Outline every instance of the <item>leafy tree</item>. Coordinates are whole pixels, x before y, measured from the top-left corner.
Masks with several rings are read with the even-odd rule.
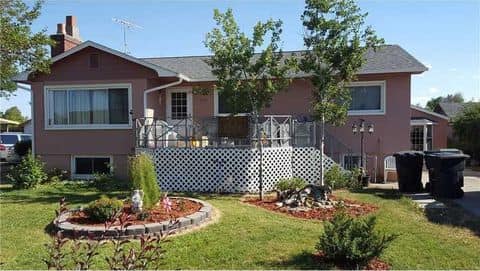
[[[440,102],[446,102],[463,103],[464,101],[463,95],[460,93],[456,93],[454,94],[449,94],[446,96],[439,96],[435,98],[431,98],[427,103],[426,106],[429,110],[434,111],[437,106]]]
[[[21,112],[17,106],[13,106],[5,111],[6,112],[0,115],[2,118],[23,123],[27,118],[23,116]]]
[[[253,29],[253,36],[249,37],[244,33],[240,31],[239,27],[235,21],[232,10],[228,9],[224,14],[215,9],[214,18],[217,26],[206,35],[205,44],[213,54],[208,63],[212,68],[212,73],[218,78],[214,88],[227,98],[227,103],[235,113],[244,112],[252,112],[256,128],[257,140],[261,162],[262,158],[262,141],[260,137],[260,129],[258,123],[258,114],[269,104],[276,93],[286,88],[291,80],[286,76],[295,63],[292,59],[283,57],[282,51],[279,47],[282,22],[271,19],[265,22],[258,22]],[[260,197],[263,198],[262,166],[260,161],[259,182]],[[256,50],[261,51],[255,55]]]
[[[480,103],[476,102],[477,103],[472,102],[465,105],[464,111],[453,119],[453,126],[456,138],[457,143],[456,145],[467,153],[471,155],[473,159],[480,160],[480,140],[478,140],[480,133]]]
[[[374,30],[369,26],[364,26],[364,20],[368,13],[362,13],[353,0],[306,0],[305,10],[301,18],[305,29],[304,34],[304,43],[308,50],[303,55],[300,68],[306,73],[311,75],[311,81],[313,85],[313,118],[321,123],[321,162],[323,166],[324,136],[324,127],[326,122],[334,125],[340,125],[345,122],[350,101],[350,91],[345,87],[347,83],[353,81],[356,73],[365,62],[364,55],[367,50],[376,48],[383,43],[383,39],[377,38]],[[322,166],[320,181],[323,185],[324,174]]]
[[[16,89],[16,84],[10,79],[23,70],[37,71],[42,72],[48,72],[50,63],[47,46],[53,43],[45,33],[46,29],[36,33],[32,33],[31,26],[32,22],[39,17],[41,6],[44,1],[36,1],[31,8],[20,0],[0,0],[0,57],[1,61],[0,70],[0,97],[9,97]]]

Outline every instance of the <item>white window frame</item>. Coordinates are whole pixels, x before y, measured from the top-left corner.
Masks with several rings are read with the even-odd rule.
[[[190,87],[180,87],[176,88],[170,88],[166,89],[166,114],[167,122],[175,122],[183,119],[172,119],[171,104],[171,93],[186,93],[187,95],[187,118],[193,117],[193,95],[192,88]]]
[[[44,86],[44,124],[45,130],[81,130],[104,129],[132,129],[132,117],[130,113],[132,110],[132,85],[129,83],[119,83],[117,84],[89,84],[67,85],[48,85]],[[104,89],[108,89],[110,88],[127,88],[128,92],[128,124],[68,124],[64,125],[54,124],[49,124],[49,119],[51,119],[53,112],[53,104],[49,97],[49,91],[59,91],[63,90],[68,92],[70,90],[78,90]],[[69,97],[67,94],[67,102]]]
[[[350,116],[367,115],[385,115],[386,113],[386,81],[384,80],[382,81],[362,81],[352,82],[346,86],[349,87],[354,87],[375,86],[379,86],[381,87],[380,98],[380,110],[348,110],[348,115]]]
[[[228,113],[219,113],[219,94],[217,89],[215,89],[214,92],[214,115],[217,116],[221,116],[219,117],[226,116],[232,116],[232,114]],[[247,116],[251,113],[238,113],[233,116]]]
[[[71,158],[71,167],[70,165],[71,171],[71,177],[74,179],[92,179],[95,177],[94,174],[76,174],[76,158],[108,158],[109,160],[109,164],[113,166],[113,156],[111,155],[72,155]],[[113,174],[112,167],[110,167],[110,174]]]
[[[430,150],[434,149],[434,127],[436,124],[435,122],[426,120],[411,120],[410,123],[411,129],[415,126],[419,127],[423,127],[423,151],[425,151],[429,150],[428,147],[427,135],[428,133],[428,126],[432,127],[431,128],[431,135],[432,147]],[[411,135],[410,137],[410,142],[411,140]]]

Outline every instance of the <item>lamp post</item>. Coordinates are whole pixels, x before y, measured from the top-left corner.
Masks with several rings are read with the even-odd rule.
[[[361,142],[360,148],[361,156],[360,163],[360,167],[362,170],[362,176],[364,173],[364,167],[366,163],[365,164],[364,156],[365,158],[364,151],[364,135],[366,131],[371,135],[374,131],[374,125],[370,123],[370,125],[369,123],[366,129],[365,124],[366,126],[365,121],[364,119],[359,119],[360,123],[359,124],[355,123],[352,126],[352,131],[354,135],[359,134],[360,136],[360,144]]]

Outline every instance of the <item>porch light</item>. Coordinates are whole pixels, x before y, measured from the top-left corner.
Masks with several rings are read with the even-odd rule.
[[[374,125],[373,124],[369,124],[368,129],[368,131],[371,135],[374,131]]]
[[[352,130],[353,134],[356,134],[358,131],[357,125],[354,123],[352,126]]]
[[[366,161],[365,157],[365,153],[364,140],[365,142],[364,136],[365,132],[368,132],[369,134],[373,134],[374,130],[374,126],[372,123],[366,124],[364,119],[359,119],[359,124],[355,123],[352,126],[352,131],[354,135],[360,134],[360,151],[361,153],[360,166],[363,170],[365,167]]]

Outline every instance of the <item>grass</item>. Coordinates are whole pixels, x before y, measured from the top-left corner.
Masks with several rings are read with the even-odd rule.
[[[168,269],[287,269],[328,268],[328,266],[317,266],[310,258],[323,227],[320,221],[308,221],[289,217],[283,214],[273,213],[256,207],[241,203],[236,196],[199,195],[199,197],[211,203],[222,213],[218,222],[200,230],[172,238],[171,242],[165,243],[166,252],[163,268]],[[370,190],[362,193],[337,192],[342,196],[376,204],[380,207],[378,214],[378,228],[383,231],[401,234],[382,255],[382,259],[390,263],[394,269],[480,269],[480,264],[480,236],[471,230],[480,225],[479,220],[464,215],[463,223],[447,223],[441,219],[431,222],[431,216],[423,213],[409,200],[396,194],[378,190]],[[0,269],[45,269],[42,259],[45,255],[43,244],[49,241],[49,237],[44,231],[52,219],[59,199],[64,195],[73,206],[86,203],[100,196],[103,192],[78,184],[43,186],[33,190],[16,191],[6,186],[0,188]],[[117,191],[108,194],[121,197],[127,194]],[[95,268],[102,269],[108,268],[99,261]],[[453,209],[457,215],[464,212],[460,209]]]

